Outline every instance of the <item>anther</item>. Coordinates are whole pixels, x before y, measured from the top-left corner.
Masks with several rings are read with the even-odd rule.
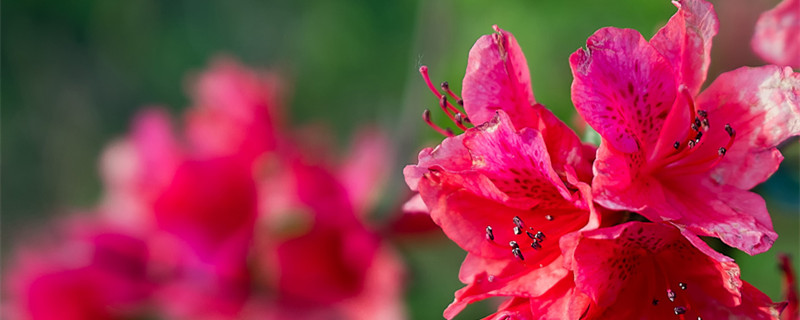
[[[698,125],[694,123],[691,124],[691,129],[695,131],[699,131],[699,125]]]
[[[727,150],[725,147],[720,147],[718,150],[719,157],[720,156],[724,156],[726,154]]]
[[[697,132],[697,134],[695,138],[695,143],[699,143],[700,140],[703,135],[703,133],[704,132],[701,131]]]
[[[676,141],[673,145],[674,149],[677,149],[675,150],[679,149],[680,145],[680,142]]]
[[[658,299],[654,299],[653,298],[652,303],[654,306],[658,305],[659,301]]]
[[[698,110],[697,112],[699,116],[703,118],[707,118],[708,114],[707,115],[707,111],[703,110]]]
[[[697,117],[695,117],[694,121],[693,125],[694,123],[693,129],[694,127],[696,131],[697,129],[695,128],[699,128],[702,124],[701,120]]]
[[[456,103],[463,107],[464,104],[463,99],[459,99],[455,102],[458,102]]]
[[[689,140],[687,143],[687,144],[690,149],[694,147],[696,144],[697,143],[693,140]]]
[[[543,232],[539,231],[535,234],[535,238],[540,242],[543,242],[546,237],[545,236]]]
[[[486,238],[489,240],[494,240],[493,230],[491,226],[487,226],[486,229]]]
[[[515,226],[513,229],[514,234],[517,235],[521,234],[522,232],[519,226]]]
[[[518,249],[519,247],[517,243],[517,242],[512,240],[512,241],[509,242],[509,246],[513,248],[514,249]]]
[[[535,238],[534,234],[530,233],[532,232],[526,231],[527,236],[532,239],[536,239]]]
[[[445,81],[441,83],[441,86],[442,90],[447,91],[449,88],[449,83],[446,81]]]
[[[552,215],[547,215],[546,214],[545,219],[549,221],[553,221],[554,219]]]
[[[524,257],[522,253],[521,252],[520,248],[517,247],[517,248],[512,249],[512,253],[519,259],[522,260],[524,260]]]
[[[679,286],[682,290],[686,290],[687,288],[687,287],[686,283],[681,282],[678,284]]]
[[[667,296],[670,301],[673,302],[675,301],[676,296],[675,292],[670,289],[667,289]]]
[[[707,130],[711,127],[710,126],[708,118],[706,118],[702,120],[702,124],[704,129]]]
[[[674,310],[675,315],[681,315],[686,313],[686,308],[681,306],[677,306],[679,307],[675,307]]]
[[[439,133],[443,135],[448,137],[452,137],[453,135],[452,131],[448,128],[449,129],[443,129],[433,123],[431,119],[430,110],[426,109],[423,112],[422,117],[425,122],[433,129],[437,131]]]
[[[518,216],[514,216],[513,219],[514,224],[521,229],[525,227],[524,226],[522,221]]]
[[[726,124],[725,126],[725,130],[731,138],[732,137],[735,135],[735,130],[729,125],[731,124]]]
[[[532,243],[531,244],[531,248],[538,250],[542,248],[538,240],[534,239]]]

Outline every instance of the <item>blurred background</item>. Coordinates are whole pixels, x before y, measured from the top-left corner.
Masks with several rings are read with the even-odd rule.
[[[176,115],[190,104],[185,90],[187,77],[204,69],[211,59],[224,53],[252,67],[274,70],[284,76],[288,91],[287,108],[292,124],[325,123],[336,135],[336,143],[344,148],[358,126],[372,122],[388,132],[396,149],[395,169],[377,216],[384,215],[408,192],[401,175],[403,165],[415,162],[419,149],[436,144],[442,139],[419,119],[424,108],[437,108],[437,100],[429,93],[417,71],[420,65],[428,65],[433,83],[447,80],[459,92],[469,49],[477,38],[490,32],[494,23],[514,34],[526,55],[537,100],[555,111],[568,124],[574,113],[568,92],[572,79],[567,59],[598,28],[609,25],[637,29],[649,38],[676,10],[668,0],[572,1],[379,1],[357,0],[325,1],[90,1],[8,0],[2,4],[2,78],[2,203],[2,261],[5,266],[17,239],[53,217],[98,203],[101,189],[97,166],[99,153],[110,140],[125,134],[132,116],[144,106],[163,105]],[[778,173],[756,189],[767,201],[779,238],[771,251],[752,258],[734,250],[723,251],[740,262],[743,278],[779,301],[781,278],[774,255],[778,252],[790,252],[798,269],[800,192],[800,149],[796,140],[782,149],[786,158]],[[411,319],[437,318],[461,285],[456,274],[465,253],[440,234],[416,239],[404,239],[395,243],[405,258],[409,275],[406,297]],[[714,43],[709,81],[722,72],[741,66],[765,64],[751,52],[749,41],[757,15],[778,3],[773,0],[724,0],[716,4],[721,23],[720,32]],[[468,319],[488,314],[486,303],[468,308],[459,318]]]

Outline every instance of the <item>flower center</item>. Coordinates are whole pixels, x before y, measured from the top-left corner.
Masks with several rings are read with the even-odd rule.
[[[525,256],[522,250],[532,253],[542,249],[542,244],[545,240],[546,236],[544,232],[540,230],[537,231],[533,226],[527,226],[519,216],[514,216],[512,220],[514,225],[511,233],[505,232],[500,232],[496,235],[493,226],[486,226],[486,240],[499,248],[510,249],[512,255],[521,261],[525,261]],[[549,221],[554,220],[550,214],[545,217]],[[497,242],[504,242],[508,240],[508,247]]]
[[[728,137],[727,143],[723,146],[719,145],[710,147],[709,137],[717,133],[712,131],[709,112],[702,110],[697,110],[691,95],[686,87],[681,87],[680,92],[687,102],[692,119],[689,123],[689,129],[686,137],[681,140],[676,140],[672,145],[672,150],[664,157],[649,165],[648,168],[652,171],[670,167],[670,174],[693,174],[706,172],[718,165],[735,141],[736,132],[729,124],[725,124],[724,129]],[[714,152],[710,152],[709,148],[717,148]]]
[[[440,86],[441,88],[447,95],[443,94],[437,90],[429,78],[427,66],[422,66],[419,70],[429,89],[439,100],[439,107],[458,128],[465,131],[468,128],[464,125],[471,123],[465,112],[461,111],[452,104],[450,102],[447,97],[450,96],[458,105],[463,107],[463,100],[450,89],[448,81],[442,82]],[[429,109],[425,109],[422,116],[423,120],[432,128],[444,136],[451,137],[454,135],[452,130],[449,127],[444,129],[436,125],[431,118],[431,113]]]
[[[673,290],[672,284],[674,284],[669,277],[660,266],[659,262],[654,260],[656,267],[656,272],[660,273],[665,284],[666,301],[660,299],[664,297],[654,296],[652,299],[652,307],[663,307],[666,305],[668,310],[662,310],[658,312],[668,312],[677,316],[679,319],[684,320],[693,319],[702,320],[702,317],[694,310],[692,308],[687,295],[688,291],[688,284],[684,282],[678,282],[677,285],[678,290]]]

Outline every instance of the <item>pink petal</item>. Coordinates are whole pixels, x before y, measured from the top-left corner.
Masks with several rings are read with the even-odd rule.
[[[666,200],[675,211],[683,212],[683,216],[671,222],[698,235],[719,237],[726,244],[740,249],[752,255],[767,251],[776,239],[778,235],[773,229],[772,223],[763,198],[754,193],[729,186],[717,186],[709,181],[701,181],[681,180],[666,182],[670,185]],[[686,185],[701,185],[695,188],[687,188]],[[644,216],[651,216],[649,212],[643,211]]]
[[[530,320],[537,319],[531,312],[531,303],[529,299],[516,297],[512,297],[499,306],[497,312],[484,318],[486,320],[490,319],[493,320]]]
[[[358,214],[362,216],[368,214],[380,195],[381,190],[391,168],[393,157],[389,139],[376,128],[366,128],[360,130],[357,134],[348,156],[345,160],[339,174],[341,180]]]
[[[268,74],[260,74],[244,67],[231,58],[219,58],[214,61],[209,69],[202,73],[192,84],[191,90],[195,106],[186,113],[186,135],[194,150],[200,154],[214,156],[227,156],[235,154],[252,160],[264,152],[275,148],[279,133],[277,129],[282,123],[279,96],[280,86],[276,76]]]
[[[507,274],[489,275],[485,273],[478,274],[467,286],[457,291],[455,299],[445,311],[445,318],[452,318],[468,304],[494,296],[512,296],[525,298],[536,297],[545,293],[569,274],[568,270],[562,267],[562,260],[558,259],[541,268],[523,268],[516,274]],[[479,263],[490,266],[505,263],[499,261],[484,261]],[[468,258],[464,263],[477,263],[476,257]]]
[[[527,63],[520,47],[512,34],[495,26],[496,34],[482,36],[470,50],[467,68],[462,87],[462,97],[464,101],[464,107],[472,123],[478,124],[488,121],[494,117],[495,111],[501,109],[505,111],[513,121],[516,128],[531,127],[536,127],[535,103]]]
[[[754,35],[751,41],[751,46],[756,53],[769,63],[796,68],[800,68],[800,0],[784,0],[774,8],[761,14],[757,23]]]
[[[657,32],[650,41],[653,47],[661,53],[670,63],[673,67],[674,73],[678,76],[680,83],[686,85],[693,96],[697,94],[705,80],[709,64],[712,39],[717,33],[719,23],[711,3],[701,0],[672,1],[679,10],[669,21],[666,25]]]
[[[629,222],[615,227],[583,232],[575,251],[575,262],[576,286],[592,298],[596,305],[589,313],[600,318],[661,318],[674,317],[673,308],[679,306],[686,307],[688,317],[717,318],[724,316],[747,314],[746,310],[739,309],[739,304],[750,303],[749,294],[739,278],[739,268],[732,262],[720,262],[707,256],[695,248],[674,228],[663,224],[635,222]],[[769,308],[771,304],[767,298],[767,303],[760,301],[745,308]],[[675,293],[675,302],[668,300],[667,289]],[[760,317],[769,316],[768,312],[757,313]]]
[[[464,144],[469,150],[472,157],[473,169],[485,174],[499,189],[512,198],[525,197],[533,199],[542,199],[550,195],[560,194],[565,198],[571,198],[563,183],[552,167],[546,146],[539,132],[532,130],[525,129],[518,135],[514,130],[509,118],[502,112],[498,112],[497,116],[491,120],[465,133]]]
[[[591,126],[617,150],[628,153],[643,149],[649,151],[655,146],[659,132],[676,96],[676,81],[670,63],[635,30],[627,29],[605,28],[599,30],[587,40],[587,49],[574,52],[570,58],[574,80],[572,86],[572,99],[578,111],[587,122]]]
[[[412,191],[416,191],[420,179],[432,168],[437,168],[453,171],[468,170],[472,164],[472,160],[463,144],[464,134],[452,137],[445,138],[440,145],[435,148],[426,148],[420,151],[417,165],[409,165],[405,167],[403,172],[406,182]]]
[[[723,147],[730,139],[722,126],[729,124],[736,132],[734,143],[725,154],[724,159],[712,170],[710,177],[715,183],[735,186],[745,191],[762,182],[775,172],[783,157],[776,148],[779,144],[793,136],[800,135],[800,75],[787,67],[766,66],[757,68],[741,68],[721,75],[697,98],[697,105],[702,109],[708,110],[711,127],[708,138]],[[711,148],[706,152],[714,154],[717,148]]]

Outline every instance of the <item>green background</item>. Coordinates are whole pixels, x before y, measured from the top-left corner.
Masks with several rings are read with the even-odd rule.
[[[126,132],[130,119],[142,106],[163,105],[176,115],[190,103],[185,92],[186,77],[203,69],[213,57],[226,53],[251,66],[275,70],[284,75],[291,92],[287,105],[293,124],[324,122],[337,134],[337,144],[345,147],[356,127],[374,122],[390,133],[398,155],[383,208],[391,208],[405,191],[401,173],[402,165],[414,162],[419,148],[436,144],[441,139],[419,119],[423,108],[437,108],[437,103],[416,71],[421,64],[429,65],[434,83],[448,79],[455,92],[459,92],[469,48],[480,35],[490,33],[494,23],[514,34],[528,58],[535,96],[569,124],[573,113],[568,90],[572,79],[567,58],[597,29],[604,26],[635,28],[649,38],[676,10],[667,0],[573,1],[252,1],[164,1],[142,0],[120,1],[55,1],[29,0],[3,2],[0,66],[2,73],[2,155],[0,169],[2,173],[2,246],[4,263],[19,236],[33,232],[49,218],[96,204],[101,191],[97,167],[98,156],[105,144]],[[780,237],[770,252],[752,258],[736,251],[725,251],[741,264],[742,276],[776,300],[780,299],[780,276],[774,260],[775,252],[787,252],[798,258],[799,150],[796,140],[783,149],[786,159],[777,175],[755,190],[766,198]],[[408,261],[409,276],[407,299],[411,318],[438,318],[460,284],[455,276],[465,253],[447,240],[436,236],[396,243]],[[750,51],[749,40],[757,14],[774,5],[776,1],[725,0],[716,6],[721,20],[720,36],[716,37],[709,80],[740,65],[763,65]],[[486,303],[468,308],[461,318],[475,318],[488,312]]]

